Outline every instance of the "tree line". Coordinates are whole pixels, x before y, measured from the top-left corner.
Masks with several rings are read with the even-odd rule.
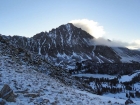
[[[84,65],[81,61],[81,63],[77,62],[75,68],[76,69],[69,70],[69,73],[72,74],[76,74],[82,72],[82,73],[86,73],[95,74],[95,73],[99,74],[103,74],[116,75],[116,74],[125,75],[129,74],[135,71],[136,70],[140,70],[140,63],[84,63]]]

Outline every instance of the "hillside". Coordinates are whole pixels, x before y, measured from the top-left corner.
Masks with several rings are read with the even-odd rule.
[[[0,56],[0,63],[1,67],[0,70],[1,74],[0,79],[1,80],[0,85],[0,89],[5,85],[3,84],[8,84],[11,88],[16,96],[16,102],[6,102],[7,105],[67,105],[93,105],[111,105],[109,104],[117,105],[124,104],[125,102],[125,100],[121,99],[112,98],[100,96],[89,93],[85,91],[82,91],[78,89],[76,89],[70,86],[67,86],[60,82],[60,81],[53,78],[47,75],[36,71],[29,66],[25,65],[21,65],[11,60],[11,58],[7,56]],[[133,102],[137,103],[134,105],[139,105],[140,103],[140,102],[136,101]]]

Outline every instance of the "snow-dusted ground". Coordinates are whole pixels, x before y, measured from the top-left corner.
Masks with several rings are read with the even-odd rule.
[[[127,100],[126,95],[126,93],[117,93],[115,94],[109,93],[107,94],[103,94],[104,97],[109,97],[113,98],[114,97],[116,99],[122,99]],[[133,98],[129,98],[134,101],[134,100],[139,103],[140,102],[140,98],[135,98],[137,97]]]
[[[121,76],[120,80],[118,81],[123,82],[128,82],[132,80],[132,78],[136,76],[136,75],[140,73],[140,71],[137,70],[137,72],[131,75],[125,75]]]
[[[121,57],[121,61],[127,63],[132,63],[130,62],[135,61],[140,62],[140,58],[139,60],[140,56],[138,55],[134,55],[132,56],[131,54],[131,56],[127,53],[129,52],[126,52],[121,49],[117,47],[112,47],[113,50]]]
[[[116,77],[116,76],[104,74],[75,74],[72,76],[81,77],[87,77],[100,78],[107,78],[112,79]]]
[[[32,67],[25,65],[20,65],[11,60],[12,59],[6,56],[0,56],[0,89],[2,88],[4,84],[8,84],[14,92],[17,97],[16,98],[16,102],[7,102],[7,105],[111,105],[112,102],[113,105],[124,105],[125,101],[126,100],[120,99],[112,98],[101,96],[96,95],[83,91],[78,90],[68,86],[66,86],[57,80],[56,80],[49,76],[38,72],[33,70]],[[134,102],[138,105],[140,105],[140,101],[136,101]],[[108,101],[111,101],[111,103],[110,102]]]
[[[131,81],[133,77],[134,77],[140,73],[140,70],[136,70],[133,74],[129,75],[124,75],[119,78],[119,84],[117,84],[117,86],[114,86],[118,88],[125,87],[120,83],[127,82]],[[112,79],[118,76],[114,76],[105,74],[76,74],[72,76],[81,77],[86,77],[91,78],[89,77],[96,78],[105,78]],[[103,96],[108,97],[114,98],[117,99],[122,99],[127,100],[126,93],[128,93],[130,92],[126,90],[125,92],[115,93],[116,94],[110,93],[103,94]],[[134,86],[134,88],[138,91],[140,91],[140,83],[135,83]],[[96,88],[95,82],[90,82],[90,85],[93,89]],[[136,101],[140,101],[140,98],[134,97],[136,98],[132,98],[133,102],[135,100]],[[103,88],[104,87],[108,87],[108,83],[102,83]]]

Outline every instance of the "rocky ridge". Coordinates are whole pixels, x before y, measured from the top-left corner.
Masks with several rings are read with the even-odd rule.
[[[4,39],[16,47],[22,48],[32,52],[40,55],[44,55],[46,59],[56,65],[62,66],[64,68],[70,68],[66,65],[72,65],[74,66],[76,62],[79,62],[85,60],[92,60],[96,63],[107,63],[105,62],[111,63],[116,62],[120,62],[120,58],[110,47],[106,46],[96,46],[93,39],[95,38],[90,35],[90,34],[83,30],[74,26],[73,24],[69,23],[68,24],[59,26],[59,27],[48,32],[42,32],[37,34],[30,38],[23,37],[19,36],[12,36],[14,37],[8,36],[3,36],[2,34],[3,39]]]
[[[50,30],[52,31],[46,32],[42,32],[37,34],[30,38],[23,37],[19,36],[7,36],[1,35],[3,38],[4,39],[12,45],[16,47],[24,49],[31,52],[35,53],[39,55],[43,55],[45,58],[47,60],[53,64],[57,66],[60,66],[66,69],[67,68],[69,69],[74,67],[77,61],[78,62],[84,61],[88,60],[91,60],[95,62],[96,63],[122,63],[127,62],[131,63],[136,62],[140,62],[139,57],[140,59],[140,51],[136,51],[130,50],[126,48],[122,48],[116,47],[115,48],[107,46],[101,45],[96,45],[94,41],[94,37],[85,31],[84,31],[80,28],[75,27],[73,24],[69,23],[68,24],[62,25],[55,29]]]

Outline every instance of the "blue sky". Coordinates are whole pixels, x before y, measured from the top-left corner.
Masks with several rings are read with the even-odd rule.
[[[112,40],[117,40],[129,43],[134,43],[136,40],[138,44],[139,43],[140,43],[140,8],[140,0],[0,0],[0,33],[6,35],[18,35],[30,37],[42,31],[48,31],[61,25],[61,24],[65,24],[73,20],[84,19],[91,20],[98,23],[99,26],[103,26],[105,33],[103,37],[104,37],[108,38]]]

